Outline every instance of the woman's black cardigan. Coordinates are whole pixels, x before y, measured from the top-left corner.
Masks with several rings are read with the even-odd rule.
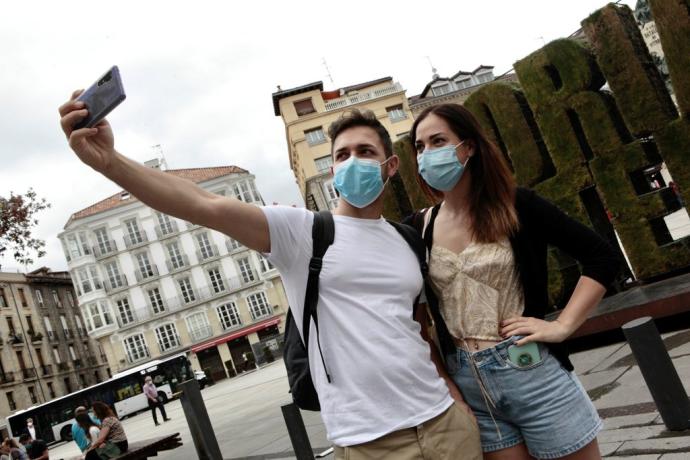
[[[548,295],[547,246],[551,245],[560,249],[578,261],[582,267],[582,275],[592,278],[607,288],[619,272],[621,261],[615,250],[601,237],[588,227],[568,216],[554,205],[540,197],[533,191],[523,188],[517,188],[515,205],[519,222],[519,229],[510,239],[517,271],[523,288],[525,308],[522,316],[544,319],[549,306]],[[436,326],[443,353],[447,355],[455,349],[452,339],[440,315],[437,297],[427,284],[426,295]],[[573,370],[572,364],[568,358],[568,352],[563,344],[551,343],[547,345],[552,353],[567,370]],[[418,213],[408,218],[404,222],[413,226],[421,233],[422,223]]]

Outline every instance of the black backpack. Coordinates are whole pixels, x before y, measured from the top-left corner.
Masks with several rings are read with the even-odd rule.
[[[305,297],[304,312],[302,320],[304,339],[304,343],[294,323],[294,318],[291,310],[287,312],[284,336],[284,363],[286,367],[291,394],[296,405],[303,410],[320,411],[318,396],[313,384],[309,367],[308,356],[309,331],[310,321],[313,318],[318,335],[317,307],[319,277],[325,252],[333,242],[334,238],[335,228],[332,214],[328,211],[314,212],[314,220],[312,229],[313,247],[313,253],[309,265],[309,272]],[[425,278],[427,271],[425,243],[413,227],[395,222],[388,221],[400,234],[414,251],[419,261],[422,274]],[[416,298],[413,308],[413,316],[417,302]],[[330,377],[326,371],[327,377],[330,383]]]

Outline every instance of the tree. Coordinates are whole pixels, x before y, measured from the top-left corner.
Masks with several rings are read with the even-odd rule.
[[[44,247],[45,242],[32,236],[33,228],[39,223],[34,214],[51,206],[45,198],[39,199],[31,187],[24,195],[16,195],[11,191],[9,199],[0,197],[0,258],[8,248],[17,262],[23,265],[33,264],[32,254],[34,251],[39,258],[45,255]]]

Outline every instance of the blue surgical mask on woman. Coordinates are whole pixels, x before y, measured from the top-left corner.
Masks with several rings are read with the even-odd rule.
[[[417,155],[418,171],[426,183],[435,189],[446,192],[452,190],[459,181],[469,160],[469,156],[463,165],[459,160],[456,153],[457,147],[463,144],[464,141],[456,145],[449,145],[431,150],[425,150]]]
[[[381,163],[375,160],[363,159],[352,156],[349,159],[334,167],[334,179],[333,183],[335,188],[343,199],[353,206],[359,208],[363,208],[374,202],[381,194],[385,185],[381,176],[381,166],[387,162],[390,158]]]

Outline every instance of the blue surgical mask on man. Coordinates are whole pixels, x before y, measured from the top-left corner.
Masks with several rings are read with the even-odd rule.
[[[385,185],[381,176],[381,166],[385,164],[390,158],[381,163],[375,160],[367,159],[362,159],[352,156],[350,158],[334,167],[334,179],[333,183],[335,188],[343,199],[353,206],[359,208],[363,208],[374,202],[382,193]]]
[[[437,190],[446,192],[452,190],[461,178],[469,158],[469,156],[463,165],[457,157],[456,150],[464,141],[456,145],[449,145],[431,150],[426,150],[417,155],[418,169],[419,173],[428,185]]]

